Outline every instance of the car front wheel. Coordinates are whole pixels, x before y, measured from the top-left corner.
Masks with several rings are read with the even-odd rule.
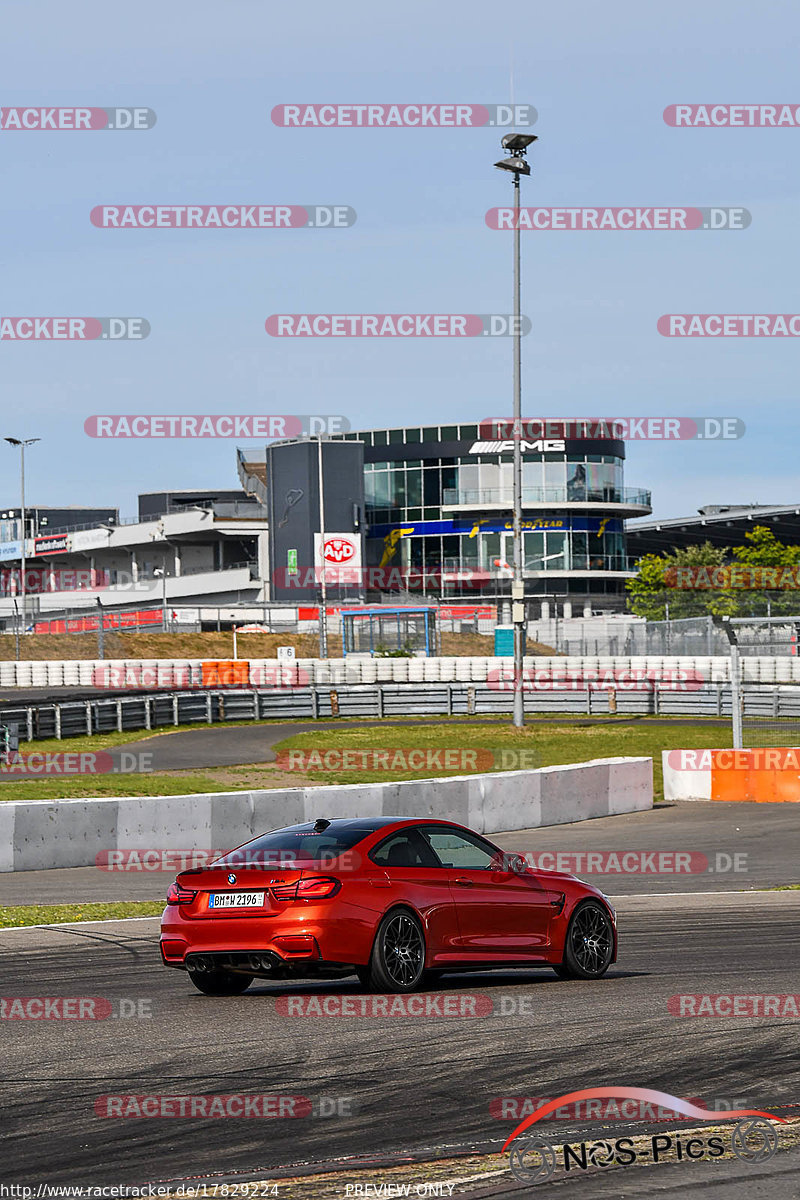
[[[599,979],[607,970],[612,960],[614,948],[614,935],[611,919],[605,908],[597,902],[591,901],[580,906],[572,916],[567,932],[562,964],[554,968],[559,978],[580,979]]]

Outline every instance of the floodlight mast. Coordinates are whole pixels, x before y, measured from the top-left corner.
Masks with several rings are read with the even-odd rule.
[[[513,176],[514,197],[513,298],[514,311],[512,336],[513,347],[513,576],[511,589],[514,663],[513,724],[517,729],[524,726],[523,657],[523,642],[525,625],[524,585],[522,539],[522,476],[521,365],[521,328],[520,233],[520,175],[530,176],[531,168],[525,157],[528,147],[538,139],[535,135],[512,133],[504,136],[501,141],[502,150],[511,152],[511,156],[494,164],[496,168],[510,172]]]

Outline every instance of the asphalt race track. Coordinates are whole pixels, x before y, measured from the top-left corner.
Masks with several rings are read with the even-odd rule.
[[[204,998],[180,972],[163,969],[157,950],[158,919],[0,931],[2,997],[101,997],[135,1015],[83,1021],[3,1020],[0,1149],[4,1183],[131,1184],[210,1179],[247,1180],[334,1166],[343,1171],[369,1162],[379,1165],[498,1150],[517,1122],[494,1118],[489,1103],[500,1096],[549,1097],[587,1086],[645,1086],[717,1107],[759,1108],[785,1116],[800,1116],[800,1059],[797,1018],[673,1017],[668,998],[684,993],[783,994],[800,991],[800,890],[763,890],[797,882],[800,833],[796,806],[682,804],[604,819],[498,835],[499,844],[528,853],[693,852],[715,869],[684,874],[577,872],[609,892],[620,916],[620,962],[598,983],[561,982],[549,970],[483,973],[446,978],[429,995],[436,1001],[463,992],[491,998],[492,1014],[482,1017],[281,1016],[275,1000],[287,996],[362,997],[357,980],[305,984],[259,983],[237,998]],[[687,1164],[642,1172],[612,1171],[550,1186],[570,1198],[664,1196],[697,1187],[704,1200],[792,1200],[798,1193],[789,1171],[800,1172],[797,1151],[790,1151],[760,1165],[718,1164]],[[267,1094],[307,1097],[333,1114],[291,1119],[106,1118],[94,1113],[98,1096]],[[0,874],[0,904],[161,898],[173,874],[75,869]],[[632,1136],[649,1130],[641,1121],[547,1125],[549,1140]],[[513,1186],[506,1181],[471,1195],[497,1195]],[[514,1195],[546,1193],[513,1185]]]
[[[257,1178],[283,1167],[360,1156],[377,1159],[414,1155],[433,1158],[474,1149],[497,1150],[514,1125],[490,1116],[489,1102],[500,1096],[555,1096],[584,1086],[621,1085],[650,1087],[681,1097],[699,1097],[706,1105],[753,1107],[795,1117],[800,1111],[798,1020],[671,1016],[668,997],[682,993],[785,993],[795,991],[800,974],[800,891],[622,897],[619,901],[621,960],[597,983],[561,982],[548,970],[467,975],[445,981],[430,996],[475,991],[492,999],[493,1014],[481,1018],[293,1017],[279,1015],[275,1002],[280,995],[362,995],[355,980],[300,985],[256,984],[240,998],[201,997],[182,974],[161,968],[156,946],[157,920],[0,932],[4,996],[105,997],[135,1010],[142,1000],[151,1016],[81,1021],[4,1021],[1,1148],[5,1182],[126,1184],[215,1176]],[[94,1102],[102,1095],[266,1093],[304,1096],[344,1110],[344,1115],[268,1120],[112,1119],[95,1115]],[[794,1151],[761,1168],[783,1190],[740,1194],[791,1197],[786,1169]],[[548,1135],[600,1137],[597,1127],[548,1125]],[[612,1135],[631,1134],[631,1124],[617,1120]],[[753,1167],[735,1164],[743,1187]],[[642,1193],[614,1190],[575,1194],[634,1195]]]

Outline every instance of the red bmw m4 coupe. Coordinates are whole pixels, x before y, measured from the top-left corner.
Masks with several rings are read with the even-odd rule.
[[[409,992],[448,971],[549,966],[562,978],[597,979],[617,958],[616,916],[604,893],[568,874],[530,869],[521,856],[507,853],[467,828],[443,820],[372,817],[324,820],[273,830],[204,867],[183,871],[169,889],[161,927],[161,953],[165,966],[186,970],[194,986],[208,995],[231,995],[243,992],[255,978],[278,979],[357,975],[364,987],[381,992]]]

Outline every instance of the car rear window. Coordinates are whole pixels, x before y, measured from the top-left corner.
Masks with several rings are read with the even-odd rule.
[[[349,825],[338,828],[331,828],[319,833],[309,829],[288,828],[274,831],[256,838],[214,862],[214,866],[275,865],[287,867],[293,864],[318,863],[329,861],[352,849],[369,834],[375,831],[370,828]]]

